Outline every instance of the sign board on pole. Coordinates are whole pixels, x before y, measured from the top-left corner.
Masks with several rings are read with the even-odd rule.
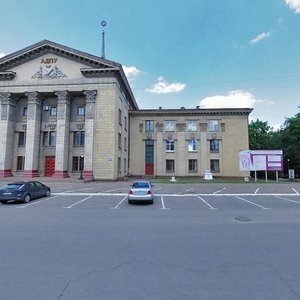
[[[239,161],[240,171],[283,171],[283,150],[244,150],[239,152]]]

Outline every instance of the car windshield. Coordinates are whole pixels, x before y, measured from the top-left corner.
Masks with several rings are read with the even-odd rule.
[[[135,182],[134,184],[133,182],[132,188],[149,188],[149,184],[146,182]]]
[[[4,186],[4,189],[10,190],[14,190],[19,189],[24,185],[22,184],[8,184]]]

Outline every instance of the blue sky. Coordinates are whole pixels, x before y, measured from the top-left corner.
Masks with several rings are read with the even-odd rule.
[[[159,0],[146,1],[140,0],[25,0],[0,0],[1,13],[0,24],[0,56],[16,51],[44,39],[50,40],[95,55],[101,55],[101,20],[106,20],[106,58],[121,63],[129,78],[132,89],[140,108],[178,108],[182,106],[193,108],[199,105],[204,108],[213,107],[254,107],[251,118],[263,120],[276,127],[284,123],[285,118],[293,116],[299,111],[300,99],[300,0],[187,0],[183,1]]]

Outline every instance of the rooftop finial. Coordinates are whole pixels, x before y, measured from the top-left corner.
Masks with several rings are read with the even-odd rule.
[[[101,21],[101,26],[103,27],[102,36],[102,45],[101,58],[103,58],[104,60],[105,56],[105,33],[104,28],[107,24],[106,21],[102,20],[104,21]]]

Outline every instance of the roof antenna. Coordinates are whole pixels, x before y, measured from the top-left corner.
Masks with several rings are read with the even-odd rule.
[[[102,45],[101,58],[105,59],[105,33],[104,28],[107,24],[106,21],[102,20],[104,21],[101,21],[101,26],[103,27],[102,36]]]

